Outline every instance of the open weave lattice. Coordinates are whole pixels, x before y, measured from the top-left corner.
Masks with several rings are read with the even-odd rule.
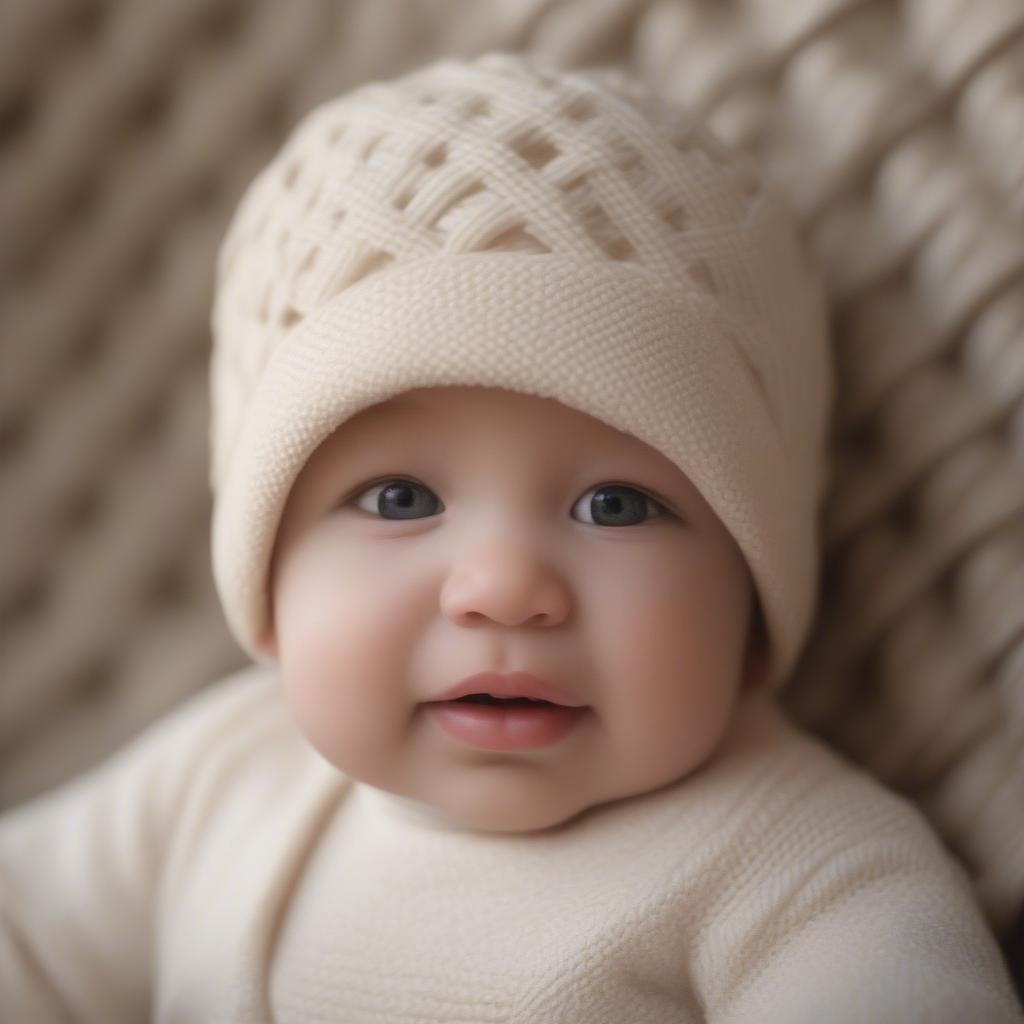
[[[840,389],[825,521],[826,587],[818,629],[787,698],[795,715],[919,804],[967,867],[996,927],[1008,927],[1024,896],[1024,417],[1024,6],[1017,0],[721,0],[493,0],[350,1],[160,0],[17,0],[0,6],[0,526],[0,765],[8,804],[93,762],[164,709],[239,662],[213,597],[208,556],[206,364],[213,253],[243,186],[313,103],[373,77],[389,77],[440,54],[532,48],[571,66],[621,62],[669,96],[698,107],[721,136],[749,152],[796,207],[830,284]]]

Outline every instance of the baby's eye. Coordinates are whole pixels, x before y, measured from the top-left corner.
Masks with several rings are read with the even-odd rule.
[[[572,514],[585,523],[609,527],[638,525],[646,520],[650,511],[650,518],[659,518],[669,513],[658,503],[637,489],[622,484],[602,484],[588,490],[574,505]]]
[[[395,479],[370,486],[355,496],[354,501],[358,508],[364,511],[379,515],[385,519],[395,520],[420,518],[434,515],[443,510],[441,502],[426,486],[411,481]]]
[[[637,525],[651,518],[660,518],[669,514],[660,504],[636,488],[620,484],[602,484],[588,490],[575,504],[572,511],[573,516],[588,524],[612,527]],[[434,493],[424,485],[405,479],[391,479],[367,487],[352,499],[359,509],[388,520],[401,520],[422,518],[436,515],[445,509]]]

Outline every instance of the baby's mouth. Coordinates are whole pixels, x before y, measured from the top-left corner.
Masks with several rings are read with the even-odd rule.
[[[458,698],[451,703],[469,703],[490,706],[519,707],[548,707],[553,708],[562,706],[546,700],[523,697],[513,697],[509,698],[497,697],[487,693],[476,693],[466,695]]]
[[[550,746],[569,736],[588,714],[589,708],[581,706],[567,706],[545,700],[522,697],[501,698],[487,693],[472,693],[457,698],[432,702],[427,705],[433,719],[446,735],[459,743],[480,749],[494,751],[528,750]]]
[[[485,671],[468,677],[436,696],[435,700],[441,702],[477,704],[483,706],[510,706],[518,700],[520,707],[559,707],[576,708],[583,705],[570,690],[527,672],[520,671],[508,673]]]

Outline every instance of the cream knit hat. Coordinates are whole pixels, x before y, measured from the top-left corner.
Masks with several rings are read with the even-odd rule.
[[[388,83],[371,83],[313,110],[246,193],[221,250],[213,318],[212,411],[213,561],[216,582],[233,635],[257,662],[269,659],[261,647],[268,621],[268,571],[275,535],[289,491],[305,461],[333,430],[356,412],[411,388],[453,384],[495,386],[555,399],[642,439],[674,461],[698,487],[747,557],[760,597],[770,640],[772,683],[783,681],[803,645],[817,589],[817,508],[823,480],[823,442],[831,394],[824,303],[788,216],[744,162],[712,137],[687,111],[665,105],[618,71],[567,72],[536,56],[490,54],[472,61],[446,59]]]

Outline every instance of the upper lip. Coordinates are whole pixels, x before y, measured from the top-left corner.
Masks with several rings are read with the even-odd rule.
[[[531,674],[523,672],[500,673],[494,672],[482,672],[466,678],[437,697],[439,701],[454,700],[468,695],[484,693],[495,697],[508,698],[524,697],[536,700],[540,700],[571,707],[582,707],[586,706],[566,692],[546,681]]]

